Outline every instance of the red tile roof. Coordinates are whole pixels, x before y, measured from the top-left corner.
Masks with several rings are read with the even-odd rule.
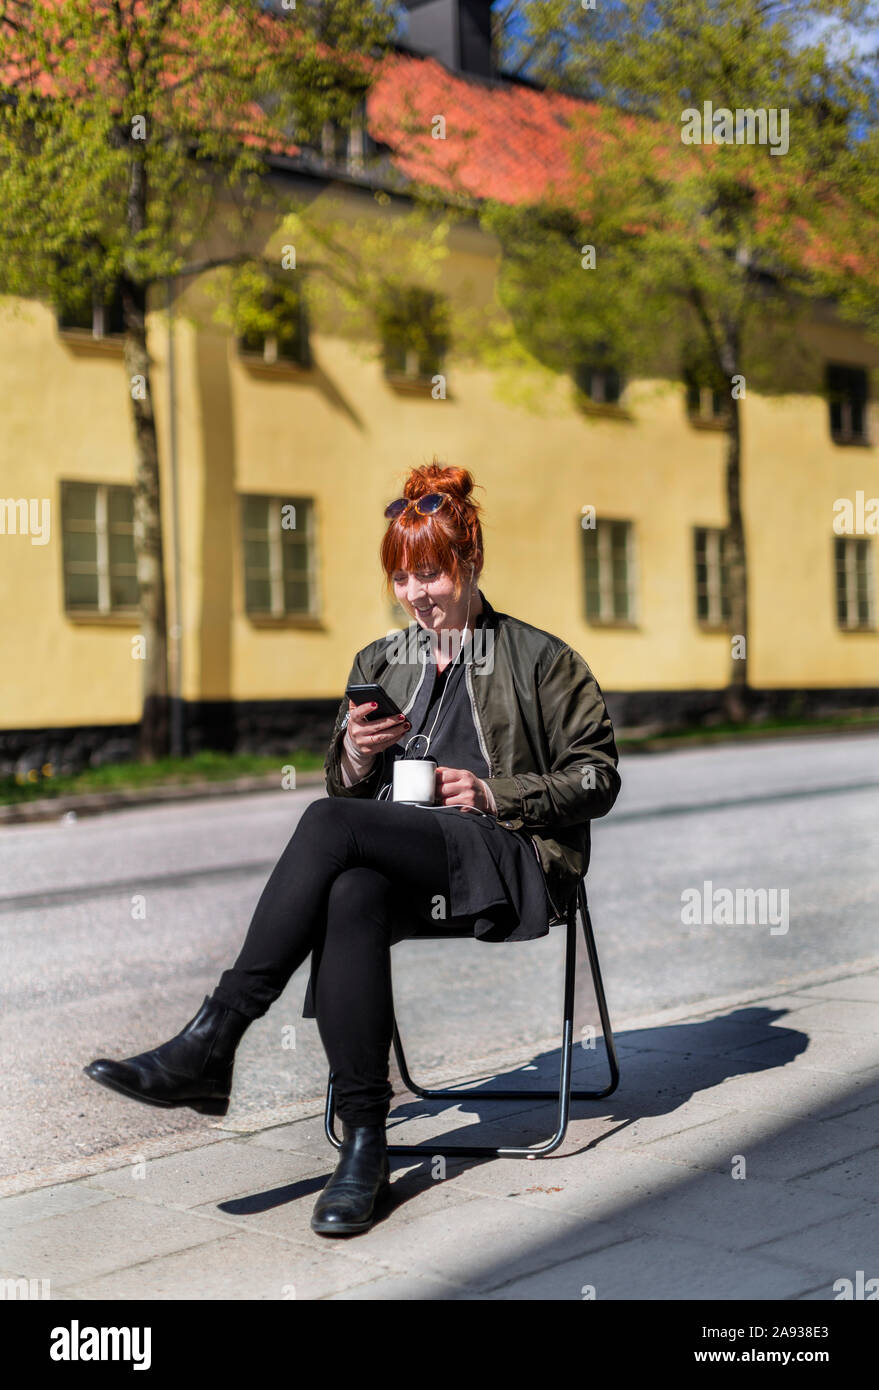
[[[504,80],[487,81],[449,70],[432,58],[393,50],[376,61],[364,54],[348,54],[345,63],[374,70],[374,81],[367,94],[366,109],[368,134],[389,149],[389,162],[398,177],[433,186],[442,195],[523,203],[545,198],[582,207],[583,179],[613,156],[605,151],[599,107],[561,93]],[[263,110],[254,102],[241,112],[211,110],[210,87],[185,86],[170,99],[185,104],[185,117],[193,128],[225,120],[227,131],[246,144],[295,160],[307,152],[270,128]],[[840,260],[843,238],[820,238],[802,224],[791,233],[799,238],[804,262]],[[675,132],[661,132],[647,156],[657,167],[670,161],[683,172],[686,167]],[[275,48],[297,42],[288,25],[266,12],[257,19],[262,40]],[[0,83],[21,80],[23,73],[12,44],[8,44]],[[26,84],[48,95],[55,89],[56,76],[31,70]],[[223,16],[225,42],[234,43],[241,13],[227,6]],[[716,158],[717,147],[686,147],[689,158]],[[171,89],[186,67],[185,46],[175,71],[165,74]],[[198,0],[182,0],[181,11],[190,11],[198,24]],[[96,63],[79,78],[84,89],[96,78]],[[329,172],[312,156],[302,162],[318,174]],[[436,117],[444,118],[444,139],[433,137]],[[769,210],[773,200],[764,189],[759,196]]]
[[[391,148],[393,165],[401,174],[445,191],[512,203],[540,198],[568,174],[572,118],[587,119],[596,109],[568,96],[515,83],[489,83],[450,72],[435,59],[394,53],[385,57],[367,99],[368,133]],[[445,118],[445,139],[435,138],[432,131],[436,116]]]

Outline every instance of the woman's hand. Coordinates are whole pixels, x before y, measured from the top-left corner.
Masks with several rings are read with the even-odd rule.
[[[444,805],[457,805],[470,810],[480,810],[494,814],[489,803],[484,782],[469,770],[438,766],[436,770],[436,803]]]
[[[401,735],[412,727],[406,716],[396,716],[370,721],[365,718],[377,707],[372,701],[358,706],[349,699],[349,718],[346,731],[346,737],[353,746],[355,755],[360,762],[373,759],[379,753],[398,742]]]

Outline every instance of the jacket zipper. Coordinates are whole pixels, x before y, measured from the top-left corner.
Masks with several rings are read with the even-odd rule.
[[[477,709],[472,684],[472,666],[469,662],[465,668],[465,682],[470,700],[473,716],[481,751],[489,770],[489,777],[494,777],[494,771],[488,751]]]

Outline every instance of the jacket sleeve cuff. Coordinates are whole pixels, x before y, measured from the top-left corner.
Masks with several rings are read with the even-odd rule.
[[[332,796],[371,796],[377,786],[383,762],[382,757],[376,757],[370,770],[356,781],[348,785],[344,782],[341,762],[343,731],[340,730],[332,741],[325,760],[326,783],[328,794]]]
[[[499,820],[514,823],[524,824],[522,816],[522,800],[520,788],[514,776],[483,779],[486,786],[494,798],[496,809],[495,814]]]
[[[346,727],[340,748],[340,771],[343,785],[350,786],[365,779],[374,768],[375,756],[361,754],[352,744]]]

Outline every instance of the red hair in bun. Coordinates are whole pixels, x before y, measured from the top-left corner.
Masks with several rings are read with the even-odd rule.
[[[401,495],[411,500],[436,492],[446,493],[452,500],[433,515],[422,516],[413,508],[390,520],[380,546],[380,560],[386,575],[386,587],[390,594],[393,574],[398,570],[416,571],[439,569],[453,577],[457,599],[469,577],[469,567],[479,572],[483,563],[483,545],[478,504],[470,495],[476,483],[467,469],[442,465],[434,455],[432,463],[410,470]]]

